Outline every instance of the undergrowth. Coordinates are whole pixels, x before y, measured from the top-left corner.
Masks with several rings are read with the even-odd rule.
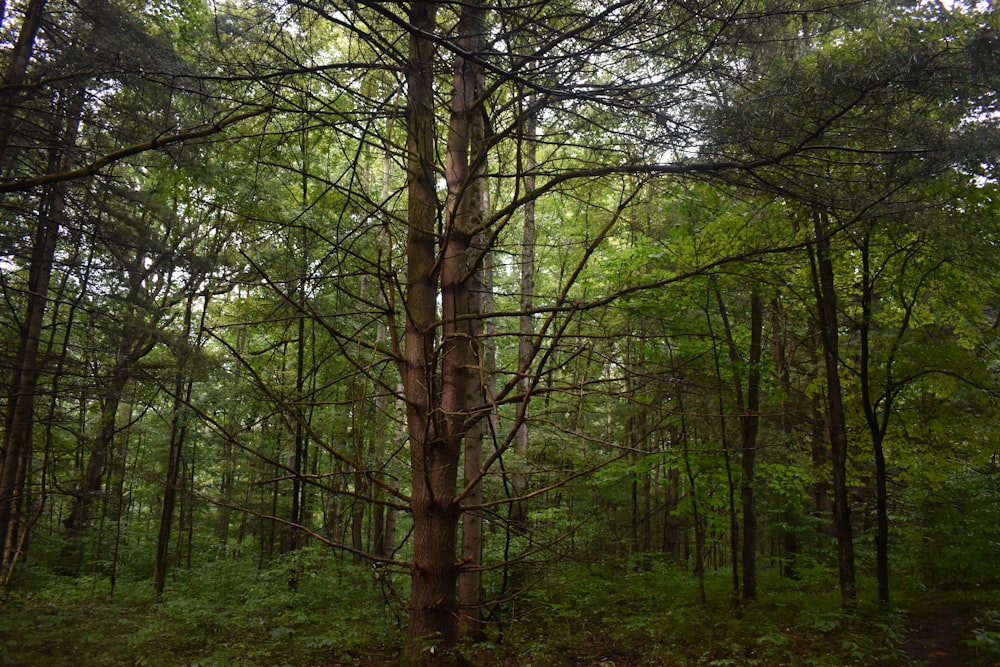
[[[360,656],[371,654],[378,644],[398,645],[400,623],[399,606],[390,600],[396,593],[389,574],[372,571],[371,567],[346,565],[306,548],[270,568],[259,570],[245,563],[221,560],[175,576],[168,584],[164,599],[156,603],[148,581],[119,583],[112,600],[108,580],[98,577],[69,578],[53,576],[31,578],[8,596],[0,610],[0,663],[77,667],[124,665],[152,667],[239,665],[243,666],[352,664]]]
[[[907,630],[904,614],[883,612],[861,605],[850,614],[842,611],[835,583],[822,574],[796,582],[767,578],[762,583],[760,600],[742,608],[733,603],[728,576],[722,571],[706,578],[706,603],[701,602],[697,584],[690,575],[667,566],[656,566],[646,571],[623,571],[611,576],[606,569],[576,566],[549,573],[542,588],[535,588],[522,599],[523,615],[511,623],[505,638],[519,655],[506,657],[511,665],[589,665],[754,666],[799,665],[821,667],[872,666],[876,665],[897,666],[911,664],[902,646]]]
[[[0,608],[0,664],[81,667],[115,665],[158,666],[390,665],[396,662],[405,624],[405,577],[343,562],[318,549],[306,549],[263,570],[250,563],[220,559],[193,570],[176,572],[162,601],[155,601],[147,581],[120,582],[112,599],[108,580],[97,576],[74,579],[30,571],[16,590],[8,592]],[[646,567],[564,564],[543,570],[520,572],[525,591],[491,610],[486,640],[461,650],[473,664],[523,667],[600,666],[762,666],[845,667],[853,665],[899,667],[914,665],[904,649],[909,617],[901,611],[885,612],[861,601],[850,614],[842,610],[833,575],[819,567],[793,582],[768,571],[762,572],[759,601],[748,606],[733,605],[728,574],[720,571],[705,577],[705,603],[693,576],[663,564]],[[995,606],[982,608],[965,640],[993,664],[1000,653],[1000,615]]]

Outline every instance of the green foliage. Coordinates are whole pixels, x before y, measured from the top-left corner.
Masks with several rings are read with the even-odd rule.
[[[84,667],[114,664],[171,667],[178,665],[300,665],[341,660],[368,653],[379,640],[398,645],[399,628],[389,602],[369,569],[343,565],[339,558],[309,547],[260,571],[243,561],[221,560],[175,576],[168,584],[165,601],[155,603],[148,582],[121,584],[113,600],[107,598],[108,582],[101,577],[38,579],[3,603],[4,631],[0,638],[0,660]],[[298,574],[298,592],[290,591],[289,578]]]
[[[1000,585],[1000,574],[996,566],[996,556],[1000,543],[1000,525],[995,521],[1000,507],[1000,490],[996,471],[986,474],[970,470],[964,475],[949,478],[915,498],[916,516],[920,518],[912,528],[903,532],[910,540],[919,541],[919,545],[911,545],[924,581],[928,586],[974,588]]]
[[[769,592],[759,603],[742,610],[730,609],[727,574],[720,571],[708,576],[709,605],[700,605],[695,581],[686,573],[662,564],[640,571],[606,565],[569,567],[547,572],[544,582],[526,593],[503,636],[511,644],[505,654],[515,654],[517,664],[549,665],[596,664],[676,665],[680,667],[699,665],[811,665],[826,667],[908,664],[902,647],[906,633],[905,617],[895,613],[883,613],[867,606],[845,614],[828,578],[813,585],[777,580],[771,572],[764,578]]]
[[[992,660],[1000,663],[1000,609],[985,609],[974,621],[975,625],[972,630],[972,637],[964,640],[965,645],[975,650],[978,655],[982,656],[984,660]]]

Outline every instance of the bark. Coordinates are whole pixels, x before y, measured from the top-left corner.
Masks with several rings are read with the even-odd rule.
[[[743,603],[757,600],[757,520],[755,498],[755,467],[760,405],[760,386],[763,325],[763,305],[758,289],[754,286],[751,296],[751,333],[746,409],[740,417],[741,431],[741,464],[742,470],[741,499],[743,526],[742,561],[743,571]]]
[[[822,471],[830,463],[829,426],[829,416],[824,395],[816,392],[810,398],[809,404],[811,433],[810,457],[813,471]],[[834,535],[832,522],[833,512],[831,480],[818,473],[812,486],[814,516],[819,530],[826,535]],[[817,369],[821,367],[820,357],[822,345],[821,336],[817,326],[816,330],[811,333],[807,340],[811,366]]]
[[[25,83],[28,66],[32,55],[46,0],[29,0],[15,46],[0,88],[0,173],[6,174],[5,163],[6,153],[17,110],[17,104],[21,95],[21,84]]]
[[[455,562],[458,509],[454,499],[461,442],[447,434],[448,418],[454,423],[455,416],[444,404],[435,404],[439,389],[435,369],[435,345],[438,272],[435,237],[438,207],[434,162],[435,124],[433,88],[434,43],[420,35],[434,32],[437,7],[434,3],[414,2],[410,8],[410,46],[407,70],[407,148],[408,230],[406,246],[406,321],[403,377],[407,411],[412,489],[410,503],[413,525],[413,552],[410,609],[406,661],[417,664],[433,659],[426,645],[453,646],[457,641],[457,606],[455,596],[457,569]],[[453,319],[455,302],[454,283],[450,293],[442,295]],[[455,394],[455,377],[451,377],[451,393]],[[455,280],[453,267],[449,280]]]
[[[735,483],[732,471],[732,462],[731,447],[728,436],[724,381],[718,349],[718,345],[713,345],[713,357],[716,375],[719,428],[727,480],[729,519],[730,517],[730,538],[732,589],[732,604],[735,608],[739,604],[741,583],[739,573],[740,561],[739,557],[740,529],[735,497]],[[739,354],[734,340],[726,306],[722,298],[721,292],[713,277],[713,285],[719,312],[722,322],[733,374],[733,390],[738,411],[740,415],[745,410],[742,383],[739,370]],[[712,324],[712,316],[706,306],[706,317],[710,339],[716,340]]]
[[[842,601],[848,607],[856,600],[856,584],[855,561],[847,481],[848,444],[845,411],[839,371],[839,331],[835,283],[829,236],[825,229],[823,214],[814,212],[815,249],[812,253],[812,261],[819,328],[821,336],[826,383],[828,426],[833,474],[833,524],[838,547],[838,566],[839,584]]]
[[[295,527],[304,523],[304,496],[306,489],[301,476],[308,468],[308,440],[303,425],[303,417],[299,416],[294,423],[294,432],[293,455],[289,473],[292,478],[291,501],[289,520],[292,525],[288,526],[281,552],[287,553],[297,548],[299,544],[299,530]],[[298,318],[298,327],[296,347],[296,398],[301,401],[305,399],[305,361],[306,339],[305,316],[300,314]],[[305,269],[303,269],[303,276],[299,283],[298,304],[301,313],[305,311]],[[293,589],[297,586],[297,582],[292,582]]]
[[[168,566],[170,537],[181,469],[181,454],[186,435],[186,420],[184,414],[184,406],[190,397],[192,382],[188,375],[187,351],[180,354],[173,388],[174,402],[171,421],[167,466],[153,574],[153,587],[158,600],[162,599]],[[186,304],[182,344],[186,344],[191,328],[192,305],[193,297],[189,297]]]
[[[682,453],[686,475],[688,481],[695,538],[695,554],[694,573],[698,581],[699,593],[699,599],[702,604],[707,603],[707,596],[705,584],[705,526],[703,525],[697,492],[696,480],[690,458],[689,436],[684,411],[683,402],[678,396],[678,403],[681,416],[681,428],[678,438],[682,447]]]
[[[780,298],[776,296],[771,302],[772,337],[774,356],[775,372],[782,395],[785,399],[785,405],[781,412],[781,428],[784,435],[784,445],[789,448],[792,442],[791,387],[791,377],[786,352],[784,316]],[[783,518],[786,527],[782,530],[782,563],[781,570],[782,576],[792,579],[798,579],[797,564],[799,548],[797,531],[801,521],[799,508],[790,504],[783,510]]]
[[[520,256],[520,306],[519,329],[518,370],[520,374],[518,389],[522,397],[520,411],[520,422],[515,433],[514,448],[521,465],[526,465],[529,445],[529,400],[532,382],[529,372],[534,352],[533,298],[534,285],[535,231],[535,203],[532,196],[536,186],[535,172],[536,162],[535,119],[532,111],[525,122],[524,188],[527,200],[524,206],[524,216]],[[523,497],[527,488],[527,474],[523,471],[517,471],[512,478],[514,497]],[[519,502],[513,506],[515,522],[523,526],[526,522],[526,513],[523,503]]]
[[[28,292],[18,350],[16,354],[4,423],[2,449],[0,453],[0,566],[6,568],[14,561],[19,538],[20,515],[27,469],[33,441],[34,404],[40,372],[39,349],[43,320],[47,305],[55,252],[66,205],[67,184],[56,184],[43,191],[38,209],[38,220],[29,268]],[[83,95],[78,93],[69,99],[65,127],[54,127],[52,133],[55,146],[49,157],[50,169],[64,163],[60,148],[75,144],[82,112]]]
[[[476,641],[484,637],[482,584],[483,526],[483,513],[479,506],[483,502],[482,475],[484,437],[488,433],[493,414],[488,398],[493,392],[495,361],[493,346],[487,342],[491,336],[485,336],[481,326],[476,326],[472,343],[476,345],[474,353],[480,362],[469,378],[470,412],[475,420],[466,437],[465,447],[463,504],[468,508],[463,511],[461,569],[459,577],[460,607],[460,630],[462,637]],[[492,313],[492,260],[486,254],[481,270],[474,274],[475,281],[470,296],[470,312]],[[477,254],[485,252],[480,234],[474,247]]]
[[[456,232],[471,234],[464,264],[465,301],[462,315],[477,315],[492,311],[492,260],[482,227],[488,205],[483,180],[486,168],[485,123],[480,97],[483,92],[483,69],[478,63],[458,56],[455,63],[454,82],[455,88],[449,137],[448,163],[446,173],[449,184],[448,210]],[[461,562],[459,577],[460,634],[474,642],[483,638],[482,605],[483,512],[479,507],[484,499],[482,485],[483,443],[491,413],[488,398],[493,380],[494,360],[486,343],[482,318],[467,318],[465,338],[458,341],[465,373],[465,409],[469,418],[464,449],[464,475]],[[480,53],[485,11],[480,0],[464,5],[459,28],[459,45],[470,53]]]
[[[671,558],[674,565],[679,567],[683,561],[681,552],[682,540],[682,532],[679,518],[674,515],[681,498],[681,490],[680,469],[676,467],[670,467],[667,473],[667,496],[663,528],[663,552]]]
[[[235,451],[234,442],[231,435],[236,433],[239,426],[239,414],[235,411],[228,411],[227,416],[227,436],[223,439],[221,457],[222,468],[220,479],[220,495],[222,502],[218,509],[219,517],[216,534],[220,551],[223,556],[227,555],[232,510],[228,507],[232,504],[236,470]],[[241,327],[236,330],[234,348],[241,358],[246,349],[247,333],[245,328]],[[232,386],[241,387],[243,364],[236,364],[233,373]]]
[[[352,505],[351,520],[351,542],[353,551],[353,564],[358,565],[364,562],[363,552],[365,551],[364,536],[364,523],[366,503],[359,497],[355,497]],[[354,474],[354,492],[360,496],[366,494],[368,490],[368,484],[363,472],[357,470]],[[359,464],[363,465],[361,456],[360,445],[356,449],[359,455]],[[362,435],[359,431],[355,436],[360,439]]]
[[[472,285],[483,258],[470,250],[477,230],[475,213],[481,201],[477,163],[471,155],[476,131],[474,117],[481,113],[481,72],[475,62],[456,55],[446,153],[445,179],[448,190],[439,258],[436,252],[435,231],[438,204],[434,176],[433,44],[420,35],[434,31],[437,7],[429,3],[411,4],[410,23],[421,32],[411,32],[407,84],[408,96],[407,119],[408,168],[407,307],[404,389],[408,405],[407,423],[410,440],[412,485],[413,549],[411,604],[406,660],[412,663],[424,663],[436,657],[427,646],[454,647],[458,638],[456,587],[460,562],[456,562],[457,529],[460,511],[456,488],[460,458],[469,428],[481,415],[472,414],[472,396],[481,386],[476,348],[476,298]],[[484,11],[479,1],[464,4],[458,28],[460,51],[478,52]],[[434,358],[438,278],[440,282],[440,360]]]
[[[911,304],[904,304],[904,317],[888,354],[885,369],[886,390],[878,399],[874,396],[871,384],[872,369],[870,345],[871,331],[874,314],[874,278],[870,263],[870,237],[874,229],[870,224],[863,237],[860,249],[862,262],[862,291],[861,298],[862,314],[859,326],[860,348],[860,377],[862,400],[866,422],[868,426],[874,452],[876,489],[876,529],[875,533],[877,586],[879,603],[882,608],[888,608],[890,600],[889,529],[887,502],[887,468],[884,450],[884,442],[894,401],[894,394],[891,390],[895,349],[908,327],[912,310]],[[878,410],[878,403],[882,403],[882,410]]]
[[[127,429],[121,437],[114,463],[112,467],[115,481],[114,486],[114,505],[112,519],[115,525],[115,533],[112,554],[112,562],[110,576],[110,594],[112,598],[116,590],[122,541],[123,518],[127,516],[126,505],[125,484],[131,429]],[[129,404],[126,411],[127,423],[131,425],[133,417],[133,405]]]
[[[133,366],[153,349],[154,343],[129,338],[127,331],[123,333],[122,340],[105,394],[101,401],[101,414],[98,431],[94,438],[86,469],[75,494],[73,506],[69,514],[64,521],[67,537],[77,540],[85,532],[89,518],[89,507],[93,497],[101,490],[101,482],[105,469],[105,462],[116,431],[117,415],[123,392],[132,375]]]

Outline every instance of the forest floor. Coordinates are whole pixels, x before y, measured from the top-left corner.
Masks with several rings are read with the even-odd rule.
[[[524,595],[519,615],[509,614],[503,628],[491,626],[489,641],[462,648],[470,664],[479,667],[571,667],[1000,667],[1000,591],[996,585],[901,593],[896,598],[899,608],[887,614],[870,601],[845,614],[829,577],[793,583],[774,577],[758,603],[736,612],[729,605],[729,581],[722,575],[708,579],[708,603],[700,601],[687,573],[665,568],[648,571],[608,573],[604,567],[564,566]],[[389,610],[382,582],[371,579],[370,572],[348,565],[323,571],[294,593],[287,588],[287,571],[280,568],[258,570],[249,565],[226,561],[195,569],[171,581],[170,596],[154,603],[144,580],[120,583],[113,600],[106,592],[107,581],[98,577],[75,579],[47,575],[24,581],[19,589],[0,596],[0,666],[89,667],[140,665],[144,667],[221,666],[387,667],[398,664],[405,623],[402,606]]]
[[[991,667],[998,664],[995,659],[977,654],[966,642],[972,635],[970,630],[975,622],[976,610],[965,603],[935,595],[920,601],[912,613],[913,628],[904,645],[907,653],[916,663],[930,667]]]

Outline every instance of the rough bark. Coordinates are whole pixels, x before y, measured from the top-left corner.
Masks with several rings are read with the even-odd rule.
[[[12,562],[18,538],[21,502],[23,497],[26,462],[30,455],[33,436],[35,394],[40,373],[38,354],[43,318],[46,307],[55,249],[59,233],[58,218],[61,214],[63,197],[56,195],[47,212],[42,212],[32,255],[26,313],[7,404],[2,455],[0,459],[0,535],[3,565],[7,566]]]
[[[445,180],[448,190],[438,257],[436,231],[438,202],[435,190],[434,153],[433,44],[422,36],[434,32],[437,6],[431,3],[412,3],[410,11],[411,32],[407,84],[408,208],[406,324],[404,360],[404,391],[407,402],[407,423],[410,445],[412,483],[413,551],[410,618],[406,659],[410,663],[440,662],[428,646],[454,647],[458,638],[456,585],[461,562],[456,560],[457,527],[461,511],[456,487],[461,456],[469,428],[479,416],[472,414],[471,396],[481,385],[476,348],[476,300],[472,286],[482,258],[471,250],[481,193],[472,151],[476,115],[481,113],[481,74],[475,61],[456,55],[446,153]],[[479,2],[464,4],[458,29],[461,52],[476,52],[482,31],[483,9]],[[441,321],[437,327],[438,280],[440,284]],[[434,354],[437,331],[440,335],[439,357]]]
[[[428,662],[433,657],[428,646],[453,646],[457,641],[456,567],[456,532],[458,516],[455,493],[461,441],[447,435],[448,414],[446,406],[436,400],[441,390],[435,368],[436,314],[438,291],[438,267],[436,251],[436,228],[438,209],[434,163],[435,126],[433,73],[434,43],[421,35],[435,31],[437,6],[433,3],[413,2],[410,8],[409,62],[407,68],[407,152],[408,230],[406,246],[406,317],[403,382],[406,402],[412,488],[410,502],[413,525],[413,558],[411,566],[411,592],[406,661],[413,664]],[[453,292],[444,296],[453,319],[455,299]],[[456,378],[451,378],[453,396]]]

